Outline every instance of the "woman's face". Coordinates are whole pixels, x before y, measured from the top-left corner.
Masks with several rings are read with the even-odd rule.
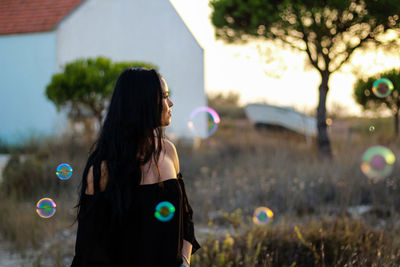
[[[162,107],[161,122],[161,126],[166,126],[170,125],[171,121],[172,112],[171,111],[171,107],[173,106],[173,102],[169,99],[169,89],[167,84],[164,78],[162,76],[160,79],[161,83],[162,93]]]

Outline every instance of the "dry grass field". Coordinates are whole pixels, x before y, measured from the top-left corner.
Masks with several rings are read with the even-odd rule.
[[[208,139],[201,141],[195,149],[189,147],[182,142],[176,142],[181,168],[190,202],[193,208],[197,235],[203,247],[193,258],[193,266],[386,266],[399,266],[400,262],[400,185],[398,161],[391,176],[383,180],[373,181],[366,178],[360,170],[361,156],[368,147],[378,144],[388,146],[398,157],[400,153],[400,142],[392,138],[391,119],[363,119],[355,118],[334,120],[330,131],[334,156],[330,161],[319,156],[314,143],[307,143],[304,137],[290,132],[257,130],[245,119],[223,119],[218,131]],[[47,139],[41,142],[33,141],[20,151],[27,155],[23,161],[16,153],[3,173],[4,180],[0,187],[0,241],[9,244],[9,249],[29,259],[31,266],[68,266],[73,254],[76,225],[72,225],[78,187],[88,150],[88,144],[81,143],[78,138],[66,137],[62,139]],[[35,212],[36,201],[43,197],[52,197],[57,203],[57,212],[51,219],[41,219]],[[260,206],[268,206],[274,213],[274,219],[264,226],[254,226],[251,219],[254,209]],[[63,162],[69,162],[74,169],[74,176],[69,181],[60,181],[54,174],[56,166]],[[367,130],[372,123],[376,127],[374,133]]]

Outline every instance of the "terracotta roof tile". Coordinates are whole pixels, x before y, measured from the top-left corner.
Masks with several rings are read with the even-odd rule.
[[[0,0],[0,35],[24,33],[41,32],[50,31],[54,29],[60,21],[85,0]]]

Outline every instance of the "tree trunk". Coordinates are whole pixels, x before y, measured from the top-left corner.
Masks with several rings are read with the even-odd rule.
[[[394,127],[395,133],[394,133],[396,138],[398,137],[399,131],[399,105],[398,107],[397,105],[396,110],[394,114]]]
[[[332,155],[331,149],[330,142],[327,130],[326,117],[326,102],[327,94],[329,89],[328,84],[330,73],[328,72],[323,72],[321,75],[322,79],[321,83],[319,87],[319,102],[317,110],[317,120],[318,138],[317,136],[318,143],[318,147],[320,154],[324,156],[331,157]]]

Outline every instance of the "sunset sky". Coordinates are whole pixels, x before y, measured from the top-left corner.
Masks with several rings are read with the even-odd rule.
[[[243,45],[228,45],[219,40],[217,41],[214,36],[214,30],[209,18],[212,9],[208,6],[208,0],[170,0],[205,51],[205,88],[208,93],[235,91],[241,95],[241,103],[260,102],[283,106],[294,106],[299,112],[315,110],[318,100],[319,74],[314,70],[304,67],[305,55],[275,46],[265,41],[260,41]],[[367,54],[359,52],[353,55],[353,64],[356,68],[349,66],[343,67],[341,72],[335,73],[330,77],[330,89],[327,102],[328,110],[338,102],[349,114],[362,115],[361,109],[354,101],[352,96],[353,84],[357,78],[352,74],[352,69],[359,69],[363,66],[362,73],[370,75],[394,67],[400,67],[400,56],[386,55],[381,51],[375,51]]]

